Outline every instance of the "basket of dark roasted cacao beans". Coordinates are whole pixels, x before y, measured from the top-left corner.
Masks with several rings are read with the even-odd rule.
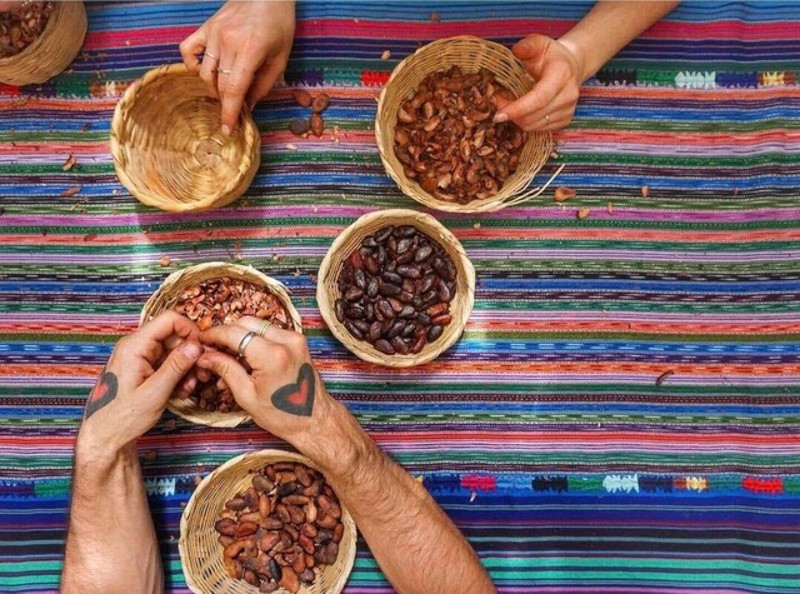
[[[398,64],[380,95],[375,124],[375,133],[382,161],[387,172],[405,194],[428,207],[444,211],[469,213],[494,211],[529,200],[543,192],[555,176],[540,187],[530,188],[533,178],[547,162],[552,151],[552,135],[548,132],[526,133],[512,122],[494,123],[493,118],[497,110],[531,90],[534,80],[507,47],[475,37],[461,36],[433,42],[421,48]]]
[[[0,11],[0,83],[18,86],[42,83],[59,74],[74,60],[82,47],[87,29],[87,16],[83,2],[51,2],[35,1],[20,3],[5,11]]]
[[[474,269],[459,241],[432,216],[411,210],[395,209],[374,212],[363,216],[339,235],[330,248],[321,265],[318,277],[317,298],[321,314],[330,330],[350,351],[363,360],[391,367],[408,367],[432,361],[456,342],[462,333],[474,305],[475,275]]]
[[[179,551],[188,588],[198,594],[244,594],[254,592],[287,592],[305,594],[338,594],[343,589],[352,568],[356,551],[356,527],[352,518],[322,474],[310,460],[298,454],[276,450],[262,450],[234,458],[210,473],[195,490],[182,515],[180,526]]]
[[[301,332],[301,321],[284,285],[251,267],[221,262],[212,262],[189,267],[172,273],[152,295],[143,308],[140,320],[142,324],[165,311],[174,310],[193,321],[203,330],[219,325],[231,323],[244,316],[252,316],[271,321],[276,327]],[[167,404],[170,411],[192,422],[217,427],[232,427],[249,420],[249,416],[236,403],[230,389],[221,379],[206,370],[194,369],[189,373],[194,376],[194,387],[190,394],[174,395]]]

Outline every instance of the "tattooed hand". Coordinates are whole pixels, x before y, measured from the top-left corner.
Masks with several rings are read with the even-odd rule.
[[[194,323],[174,312],[166,312],[118,342],[87,402],[81,434],[85,439],[89,434],[95,443],[117,450],[133,442],[152,427],[159,419],[173,390],[201,354],[202,347],[197,340],[199,330]]]
[[[313,448],[319,440],[317,435],[330,412],[337,404],[327,392],[313,366],[304,337],[300,334],[270,326],[262,337],[257,336],[245,347],[244,358],[251,369],[249,373],[238,360],[213,348],[207,350],[196,363],[199,368],[208,369],[221,376],[231,389],[238,404],[252,416],[258,425],[292,444],[299,450],[314,459]],[[253,317],[245,317],[231,325],[217,326],[200,334],[200,341],[209,346],[236,352],[243,337],[249,332],[258,332],[263,321]]]

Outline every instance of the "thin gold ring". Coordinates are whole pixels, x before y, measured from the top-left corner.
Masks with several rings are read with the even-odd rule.
[[[258,336],[263,337],[264,337],[270,326],[272,326],[272,322],[268,320],[263,320],[261,323],[257,332]]]
[[[550,123],[550,115],[549,113],[545,115],[545,119],[547,125],[548,124]]]
[[[242,338],[238,346],[237,350],[240,358],[245,356],[245,351],[250,342],[258,335],[255,332],[249,331]]]
[[[217,68],[217,71],[219,74],[228,75],[232,74],[233,71],[230,69]]]
[[[204,57],[207,57],[215,60],[218,61],[219,59],[218,57],[207,51],[204,52]]]

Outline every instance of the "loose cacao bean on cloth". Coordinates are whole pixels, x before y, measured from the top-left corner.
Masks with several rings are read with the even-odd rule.
[[[485,199],[497,194],[506,179],[516,171],[519,163],[519,155],[527,140],[527,134],[512,122],[492,123],[496,110],[517,98],[496,80],[489,70],[482,68],[477,73],[465,74],[455,65],[447,71],[432,73],[423,80],[415,94],[400,106],[394,140],[396,155],[403,165],[406,176],[419,182],[423,190],[442,200],[464,204],[477,199]]]
[[[45,28],[53,8],[52,2],[32,2],[27,4],[20,4],[10,10],[0,12],[0,58],[6,58],[20,53],[38,38]]]
[[[397,226],[389,225],[364,238],[359,248],[352,252],[343,263],[338,278],[339,297],[334,303],[336,319],[357,339],[368,342],[386,355],[419,353],[427,343],[437,340],[452,320],[450,304],[456,293],[457,270],[448,253],[440,244],[418,229],[409,225]]]
[[[310,584],[315,581],[317,572],[336,561],[344,532],[341,504],[321,473],[302,464],[291,462],[279,462],[268,465],[253,473],[251,486],[244,492],[229,500],[215,525],[223,551],[223,561],[229,576],[234,579],[242,579],[264,592],[273,592],[282,586],[291,592],[297,592],[302,584]]]
[[[293,325],[289,314],[277,296],[262,287],[245,281],[223,277],[202,282],[185,290],[173,308],[177,312],[195,322],[202,332],[216,325],[229,324],[244,316],[252,316],[269,320],[277,327],[284,329],[292,329]],[[208,372],[203,372],[211,376],[208,381],[201,381],[199,376],[197,386],[191,395],[202,409],[209,411],[230,412],[239,409],[228,386],[218,384],[218,377]]]

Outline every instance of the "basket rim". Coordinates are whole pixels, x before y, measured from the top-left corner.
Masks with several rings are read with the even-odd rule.
[[[494,212],[538,195],[546,189],[563,169],[563,165],[553,174],[543,187],[531,191],[530,186],[549,158],[545,159],[541,165],[534,169],[528,182],[515,193],[502,197],[502,189],[494,196],[481,200],[472,200],[466,204],[444,201],[423,190],[418,183],[419,191],[427,197],[427,203],[405,189],[415,180],[402,180],[393,166],[388,161],[387,152],[395,150],[393,146],[384,146],[382,139],[383,125],[380,120],[385,108],[386,97],[391,84],[407,69],[411,68],[420,54],[430,52],[439,47],[462,41],[469,41],[481,44],[507,55],[508,59],[521,63],[506,46],[474,35],[459,35],[435,40],[417,49],[397,64],[380,92],[374,123],[374,134],[380,157],[386,173],[391,177],[402,193],[428,208],[450,213],[467,214]],[[554,145],[552,131],[529,133],[528,143],[535,142],[536,135],[546,134],[547,154],[551,154]],[[529,73],[528,78],[534,79]]]
[[[225,270],[233,270],[238,274],[244,276],[252,275],[262,280],[267,288],[271,290],[275,285],[284,291],[286,298],[278,293],[276,295],[286,309],[297,331],[302,333],[302,320],[291,299],[289,289],[280,281],[265,274],[251,265],[230,263],[221,261],[212,261],[189,266],[174,271],[164,278],[159,286],[150,296],[142,307],[139,319],[140,327],[152,319],[149,312],[157,298],[171,285],[176,284],[186,275],[219,269],[221,273],[219,277],[226,276]],[[213,413],[206,411],[199,411],[195,414],[188,415],[174,405],[173,399],[171,396],[167,403],[167,409],[172,413],[192,423],[219,428],[232,428],[244,423],[252,421],[251,415],[245,411],[225,413]],[[216,414],[224,414],[224,419],[209,419],[203,418]]]
[[[69,3],[56,0],[51,0],[53,4],[53,8],[46,24],[40,35],[20,52],[14,55],[4,58],[0,58],[0,68],[10,64],[17,60],[28,58],[30,54],[35,53],[47,35],[53,34],[53,29],[56,15],[56,11],[61,11],[63,6]],[[73,3],[83,5],[85,11],[85,6],[83,1]]]
[[[209,487],[217,476],[251,458],[257,459],[271,457],[278,457],[284,460],[301,463],[322,472],[318,465],[301,453],[271,448],[243,453],[228,460],[213,470],[201,480],[194,490],[181,515],[179,526],[179,532],[178,547],[181,566],[188,587],[194,594],[209,594],[195,586],[192,576],[188,575],[184,561],[184,557],[188,555],[186,540],[189,527],[188,517],[194,509],[197,499],[197,495]],[[343,522],[345,526],[345,538],[351,537],[353,541],[344,564],[346,571],[342,571],[341,575],[334,590],[340,592],[348,580],[353,567],[357,550],[357,528],[350,512],[340,500]],[[352,524],[352,530],[349,529]]]
[[[321,263],[318,274],[316,295],[319,311],[327,327],[337,340],[349,351],[364,361],[392,368],[408,368],[431,362],[453,346],[461,337],[474,307],[475,277],[474,266],[456,236],[432,215],[411,209],[385,209],[364,214],[342,231],[332,243]],[[362,227],[380,219],[385,225],[393,224],[393,219],[406,219],[411,218],[433,228],[447,240],[459,256],[468,290],[463,302],[463,313],[459,316],[461,328],[448,339],[426,353],[424,348],[419,354],[385,356],[367,342],[357,341],[358,348],[350,348],[341,337],[346,330],[333,313],[333,296],[328,293],[326,281],[339,272],[332,270],[332,262],[335,255],[341,252],[343,245],[354,235],[358,234]],[[422,232],[429,233],[423,226]]]
[[[122,97],[116,104],[110,127],[109,146],[116,174],[122,183],[134,197],[145,205],[172,212],[202,211],[217,206],[223,206],[231,202],[228,198],[251,173],[255,175],[253,168],[259,166],[258,147],[260,143],[260,134],[247,106],[243,104],[241,109],[245,149],[242,153],[241,162],[244,166],[217,191],[216,195],[190,202],[182,202],[139,188],[134,184],[125,167],[121,163],[124,158],[121,144],[117,135],[126,123],[129,106],[135,102],[137,93],[145,86],[163,77],[178,76],[194,76],[183,63],[161,65],[149,70],[126,89]],[[255,153],[255,160],[250,154]]]

